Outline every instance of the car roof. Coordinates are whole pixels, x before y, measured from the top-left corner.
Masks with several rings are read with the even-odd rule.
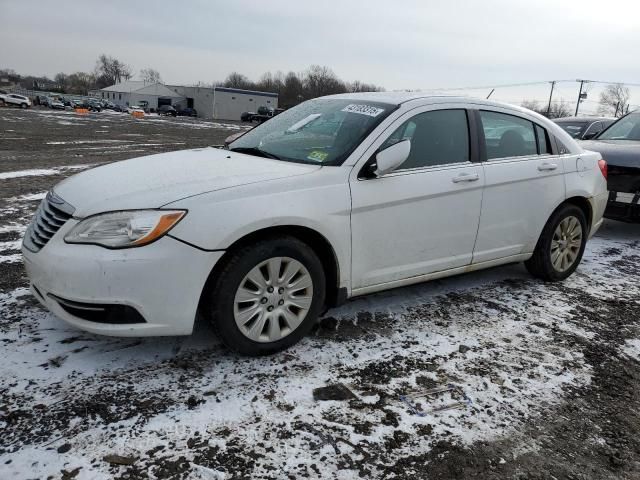
[[[595,117],[579,116],[577,117],[574,116],[570,117],[565,117],[553,119],[553,121],[557,123],[582,121],[586,122],[607,121],[615,121],[615,118],[605,117]]]
[[[371,101],[399,105],[412,101],[423,100],[435,103],[443,103],[447,102],[458,103],[468,103],[499,107],[520,108],[515,105],[469,96],[441,94],[430,92],[411,91],[413,92],[375,92],[347,93],[327,96],[322,98],[350,99],[364,101]]]

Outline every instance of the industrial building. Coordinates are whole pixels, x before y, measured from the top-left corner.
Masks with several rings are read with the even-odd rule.
[[[108,100],[117,105],[124,106],[129,106],[138,105],[142,102],[147,102],[150,109],[156,109],[162,105],[175,105],[184,98],[161,83],[146,83],[143,81],[132,81],[128,80],[102,89],[89,92],[91,96]]]
[[[278,107],[278,94],[274,93],[222,87],[213,87],[166,85],[159,83],[152,84],[141,81],[125,81],[100,90],[89,92],[92,96],[105,99],[121,106],[128,106],[137,105],[142,101],[147,102],[150,109],[156,109],[162,105],[171,105],[177,108],[194,108],[201,118],[239,121],[243,112],[257,112],[258,108],[262,106],[275,109]]]

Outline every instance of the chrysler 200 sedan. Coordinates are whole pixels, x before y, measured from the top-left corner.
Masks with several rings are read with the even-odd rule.
[[[588,238],[599,228],[607,201],[606,164],[598,153],[583,150],[564,130],[541,116],[521,108],[488,101],[410,93],[342,94],[308,101],[247,132],[224,149],[206,148],[141,157],[98,167],[61,181],[44,199],[26,233],[22,249],[34,296],[57,316],[82,329],[105,335],[138,336],[191,334],[198,310],[211,321],[227,346],[247,355],[269,354],[290,346],[307,333],[323,310],[360,295],[508,263],[523,262],[533,275],[549,282],[565,279],[578,267]]]

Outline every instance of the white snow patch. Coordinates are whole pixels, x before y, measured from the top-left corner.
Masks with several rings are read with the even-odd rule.
[[[81,165],[75,165],[60,167],[53,169],[34,169],[15,171],[4,172],[0,173],[0,180],[7,179],[31,176],[46,176],[59,174],[64,172],[68,170],[81,170],[89,168],[96,165],[94,164],[83,164]]]
[[[627,341],[622,349],[623,353],[636,360],[640,362],[640,339],[632,339]]]
[[[131,140],[107,139],[101,140],[84,140],[62,141],[56,141],[46,142],[47,145],[65,145],[86,144],[91,144],[114,143],[124,143],[131,142]]]
[[[28,169],[30,170],[25,170],[4,172],[0,173],[0,180],[7,179],[23,177],[32,176],[54,175],[58,173],[58,170],[50,169]]]

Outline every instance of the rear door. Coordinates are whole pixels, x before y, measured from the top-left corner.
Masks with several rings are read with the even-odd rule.
[[[481,139],[481,151],[485,180],[482,208],[476,244],[473,257],[473,264],[503,258],[533,251],[543,227],[553,211],[565,198],[563,162],[552,152],[548,134],[544,128],[525,117],[515,115],[513,111],[493,107],[476,111]]]

